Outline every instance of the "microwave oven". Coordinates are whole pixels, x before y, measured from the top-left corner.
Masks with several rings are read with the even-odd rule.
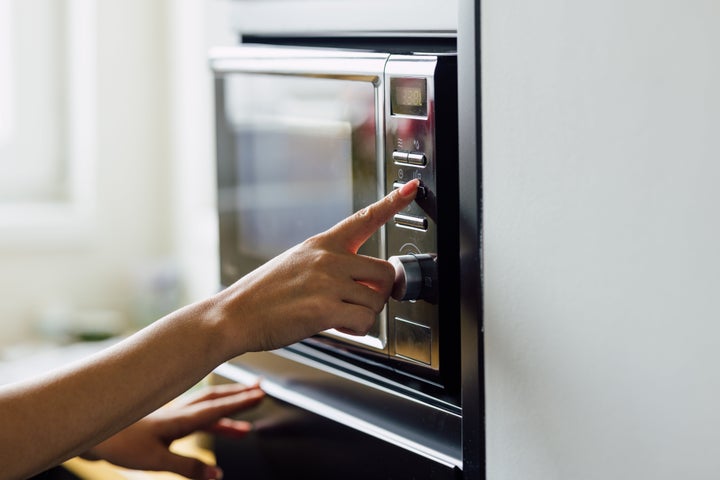
[[[215,95],[220,271],[222,286],[227,286],[276,255],[381,198],[410,179],[418,178],[422,183],[415,202],[372,236],[357,253],[391,260],[406,283],[394,293],[366,336],[352,336],[331,329],[287,348],[303,359],[330,364],[360,379],[388,387],[451,410],[459,411],[460,359],[458,204],[457,71],[456,53],[450,49],[427,52],[404,47],[390,50],[364,45],[358,48],[261,44],[242,44],[213,49],[209,56],[215,84]]]

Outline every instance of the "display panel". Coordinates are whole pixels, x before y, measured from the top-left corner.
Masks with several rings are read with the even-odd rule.
[[[400,78],[396,77],[390,79],[391,110],[393,115],[402,115],[427,117],[427,80],[424,78]]]

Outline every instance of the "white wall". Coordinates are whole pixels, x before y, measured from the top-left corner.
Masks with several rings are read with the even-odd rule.
[[[481,1],[484,188],[484,261],[488,479],[716,479],[720,471],[720,347],[720,214],[720,28],[720,3],[710,0],[667,1],[631,0],[579,1],[485,0]]]

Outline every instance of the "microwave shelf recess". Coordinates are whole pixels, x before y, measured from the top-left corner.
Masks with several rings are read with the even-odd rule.
[[[457,66],[455,52],[406,53],[330,48],[304,48],[273,45],[241,45],[212,50],[210,59],[215,78],[218,203],[220,238],[221,281],[224,287],[301,240],[326,229],[414,178],[421,182],[416,200],[376,233],[358,253],[392,260],[405,290],[389,300],[370,332],[362,337],[329,330],[289,348],[313,360],[332,358],[336,367],[345,364],[354,372],[368,371],[368,378],[381,378],[454,410],[459,408],[459,268],[458,209]]]

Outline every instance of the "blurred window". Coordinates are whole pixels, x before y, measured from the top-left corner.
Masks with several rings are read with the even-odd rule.
[[[69,110],[67,102],[68,56],[67,25],[68,15],[67,2],[62,0],[0,0],[0,202],[41,202],[66,200],[68,193],[68,157],[67,132]]]
[[[0,0],[0,247],[26,248],[38,245],[58,245],[58,239],[76,243],[86,234],[93,216],[94,169],[96,146],[96,0]]]

